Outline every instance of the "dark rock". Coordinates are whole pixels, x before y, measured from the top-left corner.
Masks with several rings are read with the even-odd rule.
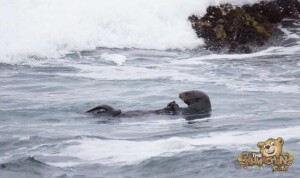
[[[284,18],[292,18],[299,19],[300,15],[299,17],[300,8],[300,4],[298,0],[277,0],[273,3],[276,5],[280,7],[281,7],[282,10],[282,14]]]
[[[264,1],[251,5],[245,5],[241,7],[230,5],[232,4],[225,4],[218,6],[209,6],[207,9],[207,13],[201,18],[194,15],[190,16],[189,19],[192,24],[192,27],[195,31],[198,37],[204,38],[207,49],[221,51],[219,50],[227,51],[231,53],[251,53],[251,49],[249,46],[254,45],[263,46],[272,34],[277,23],[282,22],[283,18],[300,19],[300,3],[296,0],[274,0],[266,2]]]
[[[282,12],[281,14],[282,8],[274,3],[270,2],[267,3],[263,2],[262,2],[258,5],[254,5],[256,6],[259,13],[267,18],[269,22],[274,23],[278,23],[282,21],[283,17]]]

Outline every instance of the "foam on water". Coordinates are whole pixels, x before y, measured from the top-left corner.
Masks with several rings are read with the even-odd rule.
[[[267,92],[282,93],[299,93],[300,91],[300,86],[298,85],[273,85],[265,86],[252,86],[252,85],[248,83],[249,84],[241,83],[240,85],[236,84],[232,84],[228,83],[230,84],[226,84],[228,88],[232,89],[236,91],[254,91],[252,92],[259,91]]]
[[[245,54],[212,54],[204,55],[200,57],[195,57],[187,59],[181,60],[176,60],[172,61],[172,64],[191,64],[193,65],[198,64],[202,64],[203,62],[203,60],[217,60],[215,59],[222,60],[236,60],[240,59],[244,60],[246,58],[254,58],[258,57],[271,56],[275,54],[278,55],[287,55],[298,54],[300,50],[298,45],[290,47],[269,47],[269,48],[255,53]]]
[[[163,71],[162,68],[151,68],[136,66],[94,66],[77,64],[76,67],[80,69],[81,71],[80,73],[76,74],[61,74],[59,75],[68,76],[79,77],[95,79],[102,80],[137,80],[141,79],[145,80],[152,79],[169,79],[179,81],[198,81],[205,80],[205,79],[194,76],[191,74],[185,73],[178,70],[179,69],[165,68],[162,66],[164,69]]]
[[[4,0],[0,0],[0,62],[8,63],[12,60],[19,61],[26,57],[34,56],[43,57],[57,57],[70,51],[85,50],[91,50],[97,47],[120,48],[132,48],[155,49],[163,50],[168,49],[182,49],[193,48],[202,44],[202,40],[197,38],[187,19],[189,15],[195,13],[201,15],[205,13],[206,7],[226,2],[231,2],[236,4],[251,3],[258,1],[242,0],[227,0],[213,1],[207,0],[203,1],[195,0],[166,0],[162,1],[158,0],[53,0],[14,0],[8,1]]]
[[[276,129],[253,131],[248,132],[242,131],[225,132],[205,134],[200,135],[194,138],[180,137],[173,137],[165,139],[150,141],[140,141],[118,140],[105,140],[85,138],[82,140],[76,140],[76,145],[70,146],[60,151],[56,156],[69,156],[78,158],[81,160],[77,162],[69,162],[49,163],[56,166],[68,166],[85,163],[97,163],[107,165],[127,165],[136,164],[153,157],[169,157],[184,151],[203,150],[201,149],[219,148],[243,150],[245,148],[250,145],[254,146],[258,142],[257,138],[261,138],[261,141],[271,138],[283,137],[287,141],[290,139],[299,139],[300,135],[299,131],[300,127],[291,127],[284,129]],[[74,141],[67,141],[70,143],[74,143]]]
[[[282,26],[281,24],[278,28],[289,38],[299,39],[300,38],[299,35],[296,34],[291,32],[291,31],[288,30],[282,27]]]
[[[127,60],[126,56],[125,56],[118,54],[111,54],[105,53],[101,55],[101,58],[107,61],[113,62],[114,63],[118,65],[122,65],[125,61],[126,63],[126,58]]]

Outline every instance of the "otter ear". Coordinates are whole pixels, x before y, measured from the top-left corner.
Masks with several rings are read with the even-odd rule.
[[[259,142],[257,145],[258,148],[262,148],[263,147],[265,143],[263,142]]]
[[[280,137],[279,136],[276,140],[282,145],[284,144],[284,140]]]

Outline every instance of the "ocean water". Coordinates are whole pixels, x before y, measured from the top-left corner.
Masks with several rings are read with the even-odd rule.
[[[8,1],[0,0],[0,168],[0,178],[41,178],[126,177],[208,177],[283,177],[296,178],[300,173],[300,42],[300,22],[291,27],[284,25],[278,26],[279,37],[274,38],[266,47],[258,49],[253,54],[217,54],[203,49],[203,39],[197,39],[186,17],[194,13],[200,15],[205,13],[206,6],[227,2],[236,4],[253,3],[257,1],[228,1],[140,0],[99,0],[63,0],[14,0]],[[161,109],[174,99],[181,107],[186,105],[177,97],[180,92],[193,89],[202,90],[210,96],[213,108],[211,117],[189,121],[179,116],[149,116],[133,118],[120,118],[112,119],[92,117],[84,112],[99,104],[108,104],[125,111],[139,109]],[[294,162],[287,172],[272,172],[272,167],[242,169],[236,162],[236,157],[244,151],[255,150],[258,142],[266,140],[271,137],[284,139],[284,151],[288,151],[294,155]]]

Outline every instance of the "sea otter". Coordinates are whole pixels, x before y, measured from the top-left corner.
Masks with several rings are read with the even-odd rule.
[[[179,94],[179,98],[183,101],[189,106],[185,108],[178,107],[180,106],[174,101],[170,102],[165,108],[156,110],[137,110],[125,112],[123,112],[119,109],[115,109],[112,107],[108,105],[100,105],[86,112],[91,113],[97,116],[108,117],[108,116],[113,117],[136,117],[144,115],[152,114],[161,115],[182,115],[188,119],[201,118],[210,116],[211,106],[210,100],[208,96],[208,95],[201,91],[195,90],[191,90],[193,91],[189,91],[183,92]]]
[[[209,117],[212,109],[211,107],[211,103],[208,95],[205,93],[201,91],[197,90],[191,90],[193,91],[189,91],[183,92],[179,94],[179,98],[186,104],[189,106],[185,108],[180,108],[181,111],[179,112],[187,119],[196,119],[200,118]]]

